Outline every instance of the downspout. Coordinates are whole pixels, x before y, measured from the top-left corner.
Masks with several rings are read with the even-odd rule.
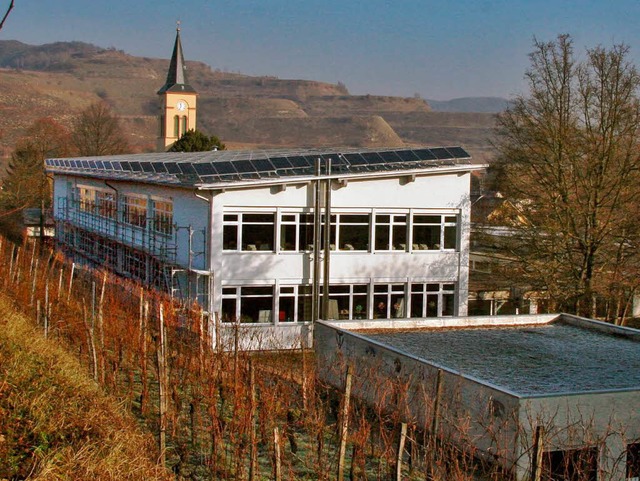
[[[315,165],[316,171],[316,175],[314,197],[314,231],[313,254],[313,273],[312,296],[312,321],[314,322],[319,319],[319,301],[320,261],[320,242],[321,238],[320,234],[321,216],[320,208],[321,204],[320,197],[321,192],[320,177],[320,159],[318,158]]]
[[[330,270],[330,252],[331,248],[330,243],[331,217],[331,191],[332,181],[330,177],[331,173],[331,158],[326,158],[326,173],[327,177],[325,185],[325,224],[324,241],[324,265],[323,274],[324,278],[322,319],[327,320],[329,317],[329,292]]]
[[[220,341],[218,333],[220,327],[219,320],[214,312],[214,290],[215,286],[214,279],[213,256],[214,257],[212,237],[213,228],[214,206],[213,198],[215,194],[211,190],[209,198],[194,192],[195,197],[209,204],[208,219],[206,233],[207,251],[206,266],[205,270],[208,272],[207,297],[206,310],[209,316],[208,330],[210,337],[211,347],[218,350]]]

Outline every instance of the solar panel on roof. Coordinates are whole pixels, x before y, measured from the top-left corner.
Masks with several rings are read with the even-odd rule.
[[[102,161],[103,167],[106,170],[112,170],[113,168],[112,163],[109,161]]]
[[[188,175],[196,175],[196,171],[191,163],[180,163],[178,164],[177,164],[182,173]]]
[[[165,167],[164,163],[160,162],[152,162],[151,165],[155,172],[158,173],[166,173],[167,171],[166,167]]]
[[[94,161],[88,161],[89,167],[93,169],[96,169],[97,167],[96,162]]]
[[[418,160],[434,160],[438,157],[433,153],[432,149],[419,149],[413,151],[415,155],[420,159]]]
[[[80,161],[82,169],[83,168],[89,168],[89,166],[88,161],[84,160],[83,160],[81,161]]]
[[[131,170],[137,172],[141,172],[142,170],[142,166],[141,168],[140,162],[134,161],[130,161]]]
[[[295,156],[291,157],[288,157],[289,162],[291,163],[292,167],[297,168],[301,168],[308,167],[311,165],[307,158],[306,158],[302,156]]]
[[[449,159],[452,157],[450,153],[444,148],[434,148],[430,150],[436,157],[438,159]]]
[[[368,164],[379,164],[384,162],[384,161],[380,155],[379,155],[375,152],[367,152],[362,154],[362,156]]]
[[[276,157],[278,158],[274,158],[270,159],[272,164],[273,164],[276,169],[287,169],[292,167],[291,164],[287,158],[283,157]]]
[[[236,172],[235,168],[234,168],[232,163],[228,161],[220,161],[222,162],[217,162],[213,163],[213,167],[218,173],[223,175],[228,174],[235,174]]]
[[[198,163],[194,164],[194,166],[195,171],[201,176],[217,174],[213,167],[211,163]]]
[[[129,161],[120,161],[120,163],[122,170],[127,171],[132,171],[132,169]]]
[[[123,170],[121,163],[122,162],[117,161],[113,161],[112,163],[114,170],[119,170],[117,171]]]
[[[379,154],[385,162],[393,163],[401,161],[401,160],[395,152],[391,151],[387,151],[385,152],[380,152]]]
[[[179,174],[182,172],[181,171],[176,163],[172,162],[168,162],[164,164],[164,165],[167,170],[168,173],[173,174]]]
[[[147,162],[141,162],[140,164],[142,168],[143,171],[149,173],[153,173],[154,171],[153,167],[152,167],[151,163]]]
[[[271,162],[267,159],[253,159],[255,160],[251,160],[251,162],[255,168],[256,172],[270,172],[275,170],[275,168]]]
[[[248,160],[240,160],[234,162],[234,166],[236,169],[238,173],[242,173],[255,172],[256,170],[253,164]]]
[[[458,158],[466,158],[470,157],[469,155],[463,148],[459,147],[447,147],[447,150],[451,153],[453,157]]]
[[[204,175],[206,176],[201,176],[201,181],[205,183],[212,183],[220,180],[220,176],[218,175]]]
[[[103,161],[95,161],[96,167],[99,169],[104,170],[104,166]]]
[[[344,156],[350,165],[363,165],[367,163],[365,159],[358,153],[353,153],[349,154],[345,154]]]
[[[418,157],[413,151],[409,150],[399,150],[401,151],[396,151],[396,153],[401,160],[401,161],[406,162],[411,162],[419,160]]]

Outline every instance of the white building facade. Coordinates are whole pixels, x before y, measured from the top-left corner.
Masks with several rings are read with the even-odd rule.
[[[54,207],[58,246],[70,255],[89,264],[103,266],[183,298],[197,300],[221,329],[238,324],[273,341],[271,347],[299,346],[309,334],[311,322],[323,313],[330,319],[363,319],[456,316],[467,315],[470,210],[469,191],[471,171],[482,166],[472,165],[467,153],[460,147],[380,150],[362,149],[266,151],[143,154],[93,158],[47,160],[47,170],[54,175]],[[327,208],[329,212],[329,250],[324,247]],[[320,227],[318,249],[314,249],[316,224]]]

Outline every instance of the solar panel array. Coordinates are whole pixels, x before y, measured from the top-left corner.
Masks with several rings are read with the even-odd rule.
[[[214,184],[255,179],[272,179],[301,176],[313,176],[316,172],[316,162],[320,163],[321,174],[325,174],[330,163],[332,173],[357,173],[411,170],[469,163],[470,155],[460,147],[428,148],[381,150],[365,149],[343,149],[339,151],[331,151],[316,149],[298,150],[248,151],[220,151],[193,153],[168,153],[125,155],[71,159],[46,159],[47,171],[59,173],[75,173],[87,176],[106,178],[116,178],[158,183],[186,185]]]

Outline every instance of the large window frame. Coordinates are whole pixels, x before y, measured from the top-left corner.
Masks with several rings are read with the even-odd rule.
[[[420,282],[414,281],[409,284],[409,306],[408,313],[410,317],[415,318],[446,317],[450,317],[456,315],[455,311],[457,290],[455,282]]]
[[[152,212],[152,222],[151,229],[157,233],[169,236],[173,233],[173,205],[172,200],[151,198]]]
[[[274,252],[276,225],[276,213],[273,211],[254,211],[250,212],[231,212],[223,214],[223,251],[247,251]]]
[[[221,318],[224,323],[237,322],[244,324],[272,324],[275,302],[275,285],[244,285],[242,286],[222,286],[222,295]]]
[[[411,214],[411,251],[454,251],[458,250],[458,235],[459,215],[452,213],[443,213],[416,211]]]
[[[122,221],[136,227],[145,228],[147,227],[148,208],[149,203],[147,197],[128,194],[124,194],[121,196],[122,216]]]

